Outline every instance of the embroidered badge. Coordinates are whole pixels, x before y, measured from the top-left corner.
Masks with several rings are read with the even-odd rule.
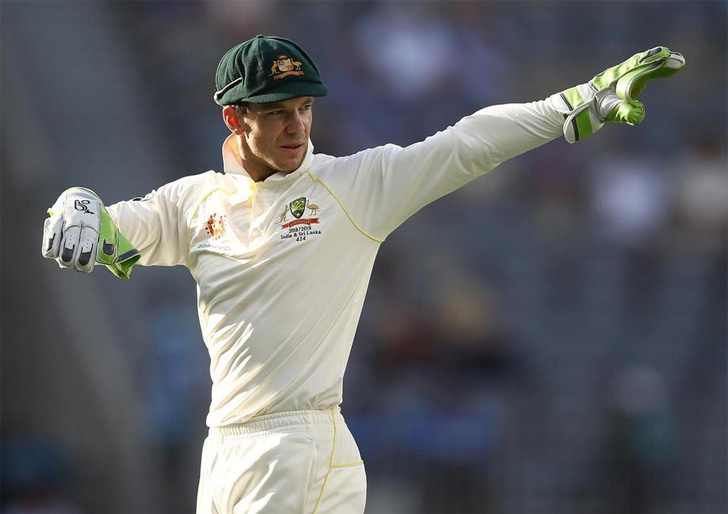
[[[293,201],[289,205],[290,211],[293,216],[298,219],[304,214],[307,202],[307,200],[304,196]]]
[[[286,55],[279,55],[274,61],[271,70],[271,75],[275,81],[276,80],[293,75],[299,76],[304,74],[301,68],[302,66],[302,62],[294,60]]]
[[[214,239],[218,239],[222,238],[225,234],[226,230],[226,216],[213,213],[206,222],[205,227],[205,231]]]
[[[321,231],[311,227],[320,223],[320,218],[316,217],[302,218],[308,209],[310,216],[316,216],[321,208],[318,204],[310,202],[305,196],[294,200],[286,207],[280,215],[279,222],[283,231],[281,234],[281,239],[293,239],[296,241],[305,241],[308,236],[319,235]],[[288,217],[289,212],[295,219],[288,221]]]

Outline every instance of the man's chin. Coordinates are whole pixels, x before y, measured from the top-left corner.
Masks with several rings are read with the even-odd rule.
[[[277,172],[287,173],[291,173],[295,171],[300,167],[301,163],[299,163],[295,165],[282,165],[278,166],[275,168]]]
[[[282,172],[286,173],[290,173],[297,170],[302,164],[306,154],[304,150],[301,156],[295,159],[286,159],[285,161],[278,163],[277,169]]]

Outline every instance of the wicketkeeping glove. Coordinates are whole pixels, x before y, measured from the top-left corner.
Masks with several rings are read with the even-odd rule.
[[[96,263],[103,264],[115,275],[120,278],[128,279],[132,268],[142,255],[120,232],[98,196],[89,189],[75,187],[65,191],[48,211],[50,217],[45,220],[42,247],[43,257],[56,260],[61,268],[71,268],[79,272],[91,273]]]
[[[636,125],[642,122],[645,116],[645,107],[637,98],[650,79],[670,77],[685,67],[685,59],[680,53],[670,51],[668,47],[660,46],[647,51],[636,54],[624,62],[597,75],[587,83],[568,89],[549,98],[552,106],[566,116],[563,128],[565,139],[570,143],[582,140],[599,130],[605,122],[625,123],[629,125]]]

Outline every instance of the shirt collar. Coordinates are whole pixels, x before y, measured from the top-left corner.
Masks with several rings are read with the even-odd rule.
[[[237,144],[234,134],[230,134],[225,140],[222,147],[223,161],[223,169],[226,174],[232,174],[241,175],[250,178],[239,160]],[[279,182],[277,181],[289,180],[305,171],[309,169],[313,159],[313,144],[309,138],[306,154],[301,164],[297,169],[290,173],[278,172],[272,175],[265,180],[267,182],[272,181]]]

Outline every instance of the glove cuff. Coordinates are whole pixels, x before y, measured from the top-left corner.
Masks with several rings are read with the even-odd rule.
[[[573,143],[585,139],[599,130],[604,124],[605,118],[598,113],[597,102],[597,91],[588,82],[550,96],[547,100],[554,109],[564,115],[563,133],[567,143]]]
[[[118,229],[105,207],[103,207],[101,217],[101,231],[97,256],[97,262],[105,265],[117,278],[129,279],[133,267],[141,257],[140,253],[127,239]]]

